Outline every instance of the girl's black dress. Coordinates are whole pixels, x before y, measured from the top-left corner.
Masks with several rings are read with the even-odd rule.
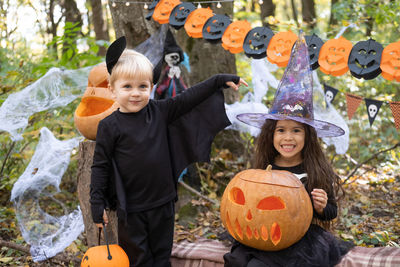
[[[231,249],[231,252],[224,255],[225,266],[230,267],[252,267],[275,266],[283,266],[287,267],[296,266],[310,266],[315,267],[319,266],[323,267],[332,266],[338,264],[342,256],[346,254],[354,245],[351,243],[337,239],[334,235],[315,224],[311,224],[305,235],[298,242],[287,248],[279,251],[263,251],[253,248],[247,246],[235,241]],[[337,215],[337,207],[333,196],[328,196],[328,203],[322,216],[314,212],[314,217],[323,220],[333,220]],[[273,169],[286,170],[291,172],[299,176],[303,176],[304,172],[304,168],[301,164],[293,167],[280,167],[273,164]],[[303,184],[307,183],[307,177],[301,178]]]

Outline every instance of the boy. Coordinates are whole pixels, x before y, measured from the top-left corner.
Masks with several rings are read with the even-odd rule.
[[[176,185],[180,172],[190,163],[196,161],[208,161],[211,143],[216,133],[230,124],[225,114],[223,92],[218,88],[232,86],[236,91],[240,84],[248,85],[236,75],[217,75],[187,90],[176,97],[158,101],[150,100],[153,70],[152,63],[143,55],[131,50],[125,50],[126,42],[122,36],[109,47],[106,58],[107,68],[110,74],[109,81],[111,89],[120,108],[99,122],[92,168],[90,200],[93,220],[99,228],[104,223],[109,223],[105,211],[109,197],[110,187],[115,187],[117,197],[118,233],[119,244],[127,253],[132,266],[170,266],[169,260],[172,248],[174,223],[174,201],[177,196]]]

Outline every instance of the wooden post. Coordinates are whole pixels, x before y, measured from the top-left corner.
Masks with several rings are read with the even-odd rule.
[[[97,246],[98,244],[98,229],[94,223],[92,219],[90,205],[89,201],[90,197],[91,169],[92,164],[95,145],[95,141],[85,140],[80,143],[79,148],[79,156],[77,176],[78,182],[77,191],[84,222],[85,230],[87,241],[88,247]],[[117,244],[118,240],[117,235],[117,217],[115,211],[108,212],[109,221],[109,225],[107,229],[107,236],[110,244]],[[101,244],[105,244],[104,239],[102,234]]]

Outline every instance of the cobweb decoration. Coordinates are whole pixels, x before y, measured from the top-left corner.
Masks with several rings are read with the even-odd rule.
[[[325,95],[321,85],[318,78],[316,71],[313,71],[313,98],[314,118],[318,120],[325,121],[336,125],[340,127],[345,131],[344,135],[336,137],[326,137],[322,138],[325,144],[335,146],[335,150],[337,154],[345,154],[348,149],[349,145],[349,129],[347,124],[343,118],[336,110],[331,104],[325,101]]]
[[[65,106],[82,95],[87,85],[87,79],[89,72],[92,67],[88,67],[75,70],[65,70],[57,68],[51,68],[44,76],[20,91],[9,95],[0,108],[0,131],[5,131],[9,132],[13,141],[21,140],[23,131],[27,127],[29,118],[32,114],[53,108]]]
[[[154,66],[156,66],[158,62],[162,59],[164,50],[164,46],[166,35],[168,28],[167,24],[163,24],[157,32],[153,34],[147,39],[143,42],[134,48],[134,50],[141,53],[147,57],[153,65]]]
[[[70,245],[84,230],[84,225],[80,207],[69,213],[65,205],[53,196],[60,191],[59,187],[63,175],[68,167],[72,150],[77,147],[82,139],[81,137],[71,139],[63,141],[57,140],[54,135],[45,127],[40,130],[40,138],[34,154],[30,162],[24,172],[14,184],[11,194],[11,200],[14,204],[17,218],[23,238],[31,245],[30,251],[34,261],[42,261],[54,256]],[[49,214],[42,208],[41,201],[45,201],[48,207],[49,200],[53,204],[61,206],[64,214],[58,217]]]
[[[225,107],[227,115],[232,124],[226,129],[231,129],[249,133],[253,136],[257,136],[260,132],[259,128],[251,126],[240,121],[235,117],[239,114],[246,113],[268,113],[268,108],[262,102],[263,97],[265,96],[268,90],[268,86],[275,88],[277,88],[279,81],[272,75],[271,71],[276,71],[277,66],[270,63],[263,59],[252,59],[251,62],[252,75],[253,93],[251,92],[247,93],[240,102],[236,102],[232,104],[225,104]]]

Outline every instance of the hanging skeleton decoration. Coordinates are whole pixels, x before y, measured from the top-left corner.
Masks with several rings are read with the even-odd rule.
[[[175,40],[170,30],[168,30],[165,42],[163,59],[159,62],[155,68],[155,73],[161,73],[156,88],[155,99],[162,99],[166,98],[173,97],[185,90],[187,87],[184,83],[181,74],[181,70],[180,65],[184,60],[184,54],[181,48],[177,45]]]
[[[382,101],[380,101],[372,99],[364,98],[366,104],[368,116],[370,124],[371,127],[377,115],[382,104]]]

